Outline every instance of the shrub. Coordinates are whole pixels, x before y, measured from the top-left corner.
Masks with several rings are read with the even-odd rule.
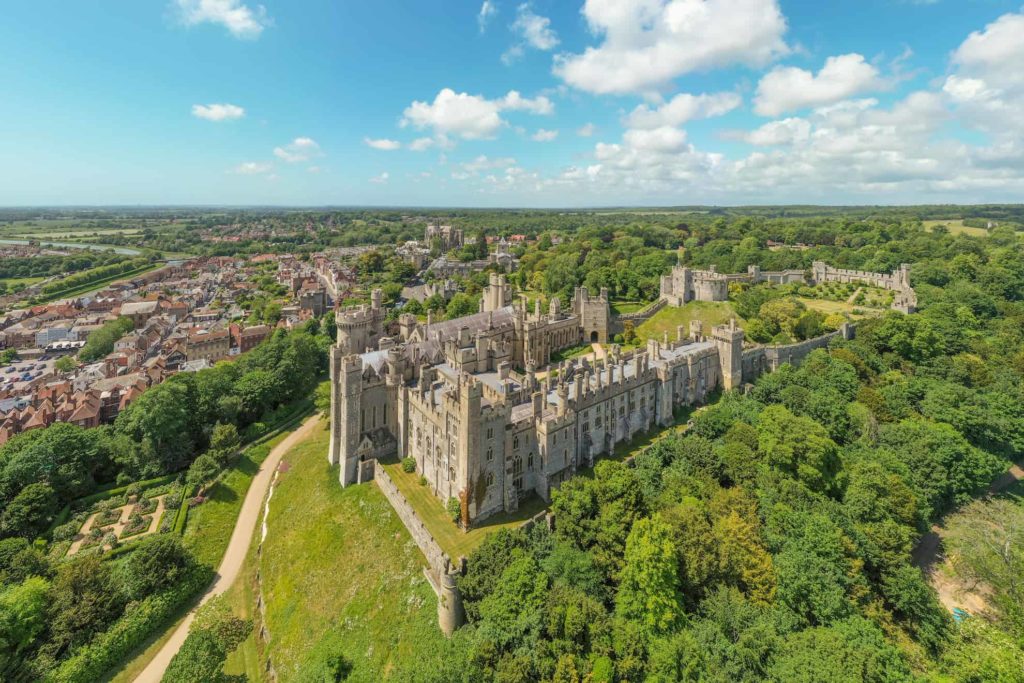
[[[458,522],[461,515],[461,504],[457,497],[450,497],[445,506],[446,510],[453,522]]]
[[[419,484],[422,486],[427,486],[429,482],[425,476],[420,476],[419,480]]]
[[[81,526],[78,522],[73,520],[54,528],[52,535],[52,540],[56,542],[71,540],[78,532]]]
[[[402,460],[402,470],[406,473],[411,473],[415,472],[416,466],[416,460],[412,457],[407,457]]]

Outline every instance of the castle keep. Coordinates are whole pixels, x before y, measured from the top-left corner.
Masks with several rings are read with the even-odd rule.
[[[372,479],[377,458],[413,457],[418,472],[439,500],[459,499],[463,523],[467,525],[501,511],[515,511],[521,499],[533,493],[548,501],[552,490],[619,444],[653,427],[671,425],[677,408],[703,403],[712,390],[737,388],[786,363],[796,363],[837,336],[852,337],[852,327],[789,346],[749,345],[735,321],[712,328],[710,337],[703,336],[700,321],[693,321],[687,331],[679,327],[674,339],[649,340],[645,348],[622,354],[614,345],[605,358],[572,360],[550,367],[551,353],[586,342],[607,340],[611,318],[606,290],[594,297],[583,287],[576,289],[570,309],[564,310],[556,297],[545,312],[515,302],[503,275],[493,274],[483,296],[479,312],[453,320],[421,323],[413,315],[401,315],[392,336],[386,336],[380,292],[374,292],[370,305],[338,310],[338,343],[331,349],[331,424],[330,463],[339,465],[342,486]],[[662,295],[685,301],[727,295],[729,275],[676,269],[662,281]],[[763,273],[754,268],[740,278],[781,282],[802,281],[803,272]],[[892,276],[895,285],[907,284],[900,271]]]

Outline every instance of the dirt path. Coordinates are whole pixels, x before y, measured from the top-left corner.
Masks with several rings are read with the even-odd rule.
[[[938,595],[940,602],[951,612],[956,608],[964,609],[970,613],[979,613],[987,610],[988,605],[983,587],[961,581],[942,552],[942,540],[945,529],[940,525],[934,525],[921,539],[912,552],[912,562],[920,568]],[[999,493],[1024,479],[1024,462],[1012,465],[992,483],[988,490],[989,495]]]
[[[169,639],[136,679],[137,683],[159,683],[172,658],[178,651],[186,638],[197,608],[211,598],[224,592],[233,584],[243,564],[259,518],[264,498],[283,455],[322,425],[319,415],[313,415],[273,449],[261,464],[247,492],[226,551],[218,568],[216,577],[199,602],[186,616]]]
[[[863,287],[859,287],[847,298],[846,303],[852,305],[858,294],[862,291]]]

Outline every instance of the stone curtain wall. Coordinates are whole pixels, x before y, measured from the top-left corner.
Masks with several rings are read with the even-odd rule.
[[[446,573],[450,560],[420,520],[411,506],[395,485],[388,474],[378,462],[374,460],[374,480],[390,503],[426,558],[435,582],[439,582],[441,577]]]
[[[764,352],[768,362],[768,369],[773,371],[786,362],[796,366],[812,351],[819,348],[826,348],[832,339],[839,336],[849,339],[853,336],[853,325],[844,325],[842,329],[801,342],[788,345],[764,347]]]

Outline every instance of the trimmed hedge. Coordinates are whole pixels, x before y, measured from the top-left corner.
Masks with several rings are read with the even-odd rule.
[[[158,486],[174,482],[178,477],[180,473],[176,472],[160,476],[152,479],[135,482],[130,483],[130,484],[101,489],[94,493],[72,501],[71,505],[79,509],[83,509],[103,500],[127,493],[128,489],[134,486],[138,486],[144,489],[148,487]]]
[[[89,644],[77,649],[73,655],[47,676],[46,680],[56,683],[90,683],[101,679],[106,672],[120,663],[167,621],[178,616],[179,610],[195,597],[214,577],[214,571],[198,563],[183,581],[163,592],[147,597],[128,611],[106,631],[96,636]]]

